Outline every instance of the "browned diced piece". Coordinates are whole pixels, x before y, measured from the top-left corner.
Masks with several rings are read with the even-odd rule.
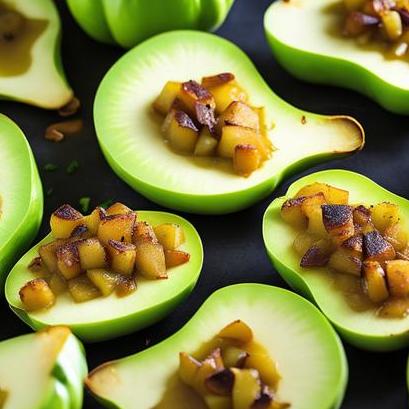
[[[362,34],[372,27],[378,25],[380,20],[376,17],[357,11],[355,11],[348,14],[345,22],[344,31],[345,34],[354,37]]]
[[[222,356],[225,367],[234,367],[241,368],[245,367],[247,359],[249,356],[248,352],[242,348],[237,347],[232,345],[229,345],[222,349]]]
[[[165,258],[166,268],[170,268],[178,266],[187,263],[190,259],[190,254],[184,251],[176,250],[165,250]]]
[[[386,274],[390,292],[391,296],[396,297],[405,297],[409,295],[409,261],[403,260],[390,260],[385,263],[386,267]]]
[[[111,294],[115,289],[120,279],[120,277],[118,274],[108,271],[105,269],[94,269],[86,271],[87,276],[94,286],[99,289],[99,290],[103,296],[107,296]]]
[[[163,88],[161,92],[153,104],[154,109],[162,115],[166,115],[170,110],[176,98],[179,94],[181,89],[181,82],[168,81]]]
[[[297,229],[305,229],[307,226],[307,219],[302,210],[302,204],[306,197],[297,197],[299,198],[289,199],[284,202],[281,208],[281,216],[284,221]]]
[[[240,144],[235,146],[233,158],[233,167],[236,174],[241,175],[246,177],[250,176],[253,172],[259,168],[261,160],[260,154],[256,146],[248,144]]]
[[[228,368],[225,368],[211,375],[205,379],[205,384],[209,392],[214,395],[221,396],[230,396],[233,388],[234,382],[234,374],[232,370]]]
[[[197,142],[195,147],[194,154],[196,156],[214,156],[218,143],[218,141],[215,137],[210,131],[208,127],[203,127],[201,131]]]
[[[52,291],[56,296],[66,291],[67,287],[67,281],[58,273],[57,273],[52,274],[52,275],[48,281],[49,286]]]
[[[399,215],[399,206],[388,202],[384,202],[376,205],[371,209],[371,215],[372,221],[376,229],[383,233],[386,228],[394,224],[399,223],[400,220]]]
[[[235,80],[235,76],[231,73],[222,73],[217,75],[205,77],[202,78],[201,84],[203,87],[208,89],[217,87],[233,81]]]
[[[114,240],[108,240],[107,250],[109,255],[110,265],[113,272],[125,275],[130,275],[133,273],[135,265],[136,251],[135,245],[132,244]]]
[[[382,235],[376,230],[363,235],[363,246],[364,260],[369,261],[377,261],[381,263],[387,260],[393,260],[396,255],[395,251],[392,245],[382,237]]]
[[[142,242],[146,242],[157,243],[158,241],[154,229],[149,223],[142,221],[137,221],[134,226],[133,238],[133,242],[134,244],[138,244]]]
[[[364,234],[369,232],[375,229],[372,222],[371,215],[371,211],[363,205],[358,205],[360,206],[355,207],[353,211],[353,219],[355,227],[356,232],[359,232]]]
[[[181,246],[185,241],[185,236],[183,228],[179,224],[173,223],[164,223],[154,227],[154,231],[159,242],[164,248],[170,250],[174,250]]]
[[[349,198],[349,192],[345,190],[323,183],[317,182],[313,183],[305,186],[298,191],[296,195],[296,198],[304,196],[312,196],[321,193],[324,195],[326,203],[331,204],[340,204],[347,205]]]
[[[341,246],[344,249],[352,256],[361,259],[363,258],[363,236],[360,234],[351,237],[344,241]]]
[[[182,83],[181,89],[178,95],[178,98],[185,108],[188,113],[193,116],[195,115],[195,106],[198,101],[209,106],[214,109],[216,105],[213,95],[205,88],[195,81],[191,81],[193,80]]]
[[[171,110],[165,119],[162,128],[163,133],[173,149],[183,153],[191,153],[193,152],[199,136],[199,130],[187,113],[179,110]]]
[[[71,233],[70,238],[71,239],[84,239],[90,237],[91,237],[92,234],[90,232],[86,224],[82,224],[77,226],[76,226]]]
[[[326,204],[326,200],[323,193],[318,193],[311,196],[306,197],[302,204],[302,210],[303,214],[307,217],[307,228],[309,233],[323,237],[327,236],[327,232],[323,223],[322,210],[322,205]]]
[[[136,291],[137,287],[137,285],[134,277],[132,276],[128,276],[120,275],[118,279],[117,285],[115,290],[118,297],[124,297],[129,295]]]
[[[97,234],[99,225],[100,223],[106,216],[107,215],[105,209],[101,207],[96,207],[90,215],[86,216],[85,217],[85,223],[87,226],[90,233],[90,234],[95,235]]]
[[[340,273],[353,275],[357,276],[361,275],[362,262],[360,258],[356,257],[350,255],[349,251],[345,250],[344,248],[340,247],[333,253],[329,259],[328,266],[333,269]]]
[[[21,300],[24,306],[27,311],[32,311],[51,307],[55,301],[55,297],[48,284],[45,280],[41,278],[37,278],[28,282],[20,289],[19,294]]]
[[[128,214],[133,212],[134,211],[125,205],[119,202],[117,202],[115,203],[106,209],[106,214],[110,216],[111,215],[113,215]]]
[[[354,226],[353,220],[352,207],[347,205],[337,205],[323,204],[322,207],[322,211],[323,223],[327,232],[328,232],[336,244],[340,244],[349,238],[353,236],[355,231]]]
[[[214,109],[215,108],[210,105],[199,101],[195,103],[195,117],[198,123],[209,128],[211,130],[213,130],[216,125],[216,121]]]
[[[98,289],[89,279],[85,274],[80,276],[72,279],[68,281],[68,289],[71,296],[75,302],[79,303],[84,302],[100,297],[102,293]]]
[[[328,262],[330,254],[330,247],[326,240],[320,240],[315,243],[312,247],[308,249],[301,259],[300,264],[301,267],[305,268],[320,267],[325,266]]]
[[[238,101],[234,101],[222,112],[218,118],[216,129],[217,134],[220,135],[222,134],[222,128],[227,125],[239,126],[252,129],[259,133],[260,126],[258,113],[245,103]]]
[[[58,270],[65,279],[69,280],[80,275],[82,271],[79,254],[77,247],[75,243],[66,243],[57,249],[56,253]]]
[[[137,245],[135,265],[138,272],[143,276],[148,279],[162,279],[167,278],[165,257],[164,250],[162,245],[158,243],[143,242]]]
[[[384,232],[384,238],[393,246],[396,251],[402,251],[406,248],[408,241],[408,236],[407,232],[401,223],[396,223],[387,227]]]
[[[389,296],[389,292],[387,286],[386,280],[385,273],[382,267],[379,262],[375,261],[368,261],[363,263],[363,267],[364,289],[371,301],[378,303],[385,301]]]
[[[99,239],[94,237],[76,242],[82,270],[86,270],[103,268],[107,265],[106,254],[105,249],[99,240]]]
[[[378,313],[381,317],[388,318],[399,318],[399,319],[407,317],[409,312],[409,300],[406,296],[405,298],[392,298],[386,301],[378,311]]]
[[[58,272],[58,268],[56,252],[58,248],[62,246],[66,242],[62,240],[56,240],[49,243],[43,245],[39,247],[39,254],[44,264],[49,272],[52,273]]]
[[[73,230],[78,226],[84,223],[84,216],[79,212],[66,203],[57,209],[51,216],[50,221],[51,231],[54,238],[59,238],[63,239],[68,238],[71,236]]]
[[[44,278],[49,277],[50,273],[46,266],[41,257],[35,257],[30,263],[28,266],[29,271],[30,271],[35,274],[38,278]]]
[[[237,320],[227,325],[218,333],[218,337],[239,343],[240,344],[246,344],[250,342],[253,338],[253,333],[250,327],[246,323],[241,320]]]
[[[121,215],[114,215],[105,217],[100,223],[98,229],[97,235],[102,244],[107,245],[109,240],[113,240],[127,242],[132,242],[133,233],[136,216],[134,212],[129,214]]]
[[[293,247],[296,252],[301,256],[303,256],[313,245],[319,241],[320,241],[320,236],[315,235],[310,233],[307,231],[303,231],[297,235],[293,243]]]

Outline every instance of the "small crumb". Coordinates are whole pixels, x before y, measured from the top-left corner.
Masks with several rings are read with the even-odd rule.
[[[43,169],[46,171],[50,172],[54,171],[58,169],[58,165],[52,163],[48,163],[44,165]]]
[[[91,197],[81,197],[79,200],[79,205],[81,209],[82,213],[88,213],[89,208],[91,199],[89,198]]]
[[[307,123],[307,120],[305,115],[304,114],[301,118],[301,122],[303,125]]]
[[[61,107],[58,111],[59,115],[63,117],[68,117],[73,115],[77,113],[79,110],[81,106],[80,100],[74,96],[65,106]]]
[[[72,174],[76,172],[79,168],[80,166],[78,161],[76,160],[74,160],[70,162],[66,168],[66,173],[68,174]]]
[[[78,133],[82,130],[83,126],[83,121],[79,119],[74,120],[64,121],[49,125],[45,133],[45,139],[55,142],[61,142],[66,135],[70,135]]]

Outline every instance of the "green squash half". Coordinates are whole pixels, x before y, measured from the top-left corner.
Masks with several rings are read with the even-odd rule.
[[[73,92],[66,80],[62,67],[60,51],[61,25],[57,9],[53,0],[38,0],[34,1],[20,0],[0,0],[0,5],[16,11],[25,17],[25,31],[20,42],[11,45],[8,53],[3,55],[1,42],[0,46],[0,56],[5,59],[0,63],[0,98],[15,100],[48,109],[57,109],[67,104],[73,98]],[[30,47],[19,46],[26,43],[30,43]],[[9,52],[13,47],[20,52]]]
[[[170,208],[196,213],[219,214],[240,210],[269,195],[285,176],[318,162],[350,154],[361,149],[364,144],[364,132],[359,123],[347,116],[323,116],[302,111],[284,102],[269,88],[247,56],[233,43],[211,34],[191,31],[177,31],[159,35],[146,41],[129,52],[113,66],[103,80],[97,93],[94,110],[95,124],[99,142],[106,159],[117,175],[135,189],[153,201]],[[164,141],[160,131],[160,124],[153,119],[150,111],[152,103],[168,80],[185,81],[191,79],[200,80],[202,76],[214,75],[223,72],[232,72],[249,95],[251,105],[265,107],[268,127],[274,127],[268,134],[277,149],[269,159],[247,179],[234,174],[231,161],[216,161],[212,158],[201,158],[181,155],[172,151]]]
[[[1,287],[10,268],[35,237],[38,231],[41,222],[43,211],[43,197],[41,183],[34,157],[29,144],[22,132],[14,122],[5,116],[0,114],[0,236],[0,283]]]
[[[286,290],[259,284],[240,284],[223,288],[212,294],[190,321],[175,334],[163,342],[144,351],[120,360],[104,364],[92,371],[86,381],[87,387],[102,403],[111,408],[129,409],[133,408],[144,409],[156,408],[172,378],[176,376],[179,363],[179,352],[193,353],[213,337],[226,325],[240,318],[252,328],[256,340],[266,347],[271,357],[277,364],[282,378],[277,393],[278,400],[291,403],[291,409],[339,409],[344,394],[347,380],[347,363],[341,342],[329,324],[314,306],[300,297]],[[190,409],[181,400],[177,406],[160,405],[162,409]]]
[[[34,278],[33,274],[28,271],[27,267],[31,260],[38,255],[38,246],[53,240],[49,235],[24,255],[14,267],[7,278],[5,289],[6,298],[12,309],[18,316],[32,328],[37,330],[52,325],[66,325],[80,338],[86,341],[99,341],[114,338],[143,328],[159,320],[172,311],[192,290],[199,276],[203,260],[203,252],[201,240],[196,230],[188,221],[180,217],[169,213],[148,211],[139,211],[137,217],[154,225],[165,223],[176,223],[182,226],[186,237],[186,242],[181,248],[191,254],[190,262],[168,270],[170,277],[166,280],[145,280],[138,278],[137,289],[133,294],[120,298],[113,294],[108,297],[100,298],[82,303],[75,303],[67,293],[58,296],[55,305],[47,310],[42,310],[34,312],[25,312],[19,296],[19,290],[26,282]]]
[[[267,38],[275,56],[285,69],[298,78],[312,82],[339,86],[359,91],[376,101],[387,110],[401,114],[409,114],[409,66],[406,60],[387,60],[381,52],[374,49],[366,49],[357,45],[356,41],[332,34],[331,30],[339,25],[339,18],[334,8],[342,2],[338,0],[278,0],[272,4],[265,14],[264,24]]]
[[[398,319],[382,318],[377,316],[375,309],[362,312],[358,312],[351,309],[342,293],[334,289],[330,274],[323,274],[324,269],[303,269],[299,266],[300,258],[293,249],[292,245],[296,235],[296,231],[282,220],[280,214],[281,206],[287,198],[293,197],[303,186],[316,182],[323,182],[349,191],[350,197],[350,203],[375,204],[386,201],[399,205],[402,218],[409,227],[409,201],[388,191],[362,175],[353,172],[342,170],[329,170],[311,174],[296,181],[289,188],[285,197],[275,199],[265,212],[263,223],[263,236],[268,255],[274,266],[286,282],[297,291],[316,303],[346,341],[363,349],[376,350],[390,350],[409,345],[409,317]]]
[[[6,393],[3,409],[81,409],[83,400],[83,380],[88,372],[83,347],[67,328],[61,327],[52,327],[43,331],[17,337],[0,342],[0,394]]]
[[[223,22],[235,0],[174,0],[170,1],[154,0],[67,0],[68,6],[79,25],[94,39],[107,43],[115,43],[125,48],[130,48],[153,35],[170,30],[181,29],[193,29],[210,31],[218,28]]]

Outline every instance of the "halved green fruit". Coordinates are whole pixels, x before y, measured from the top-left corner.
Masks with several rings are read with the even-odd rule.
[[[14,39],[8,41],[0,40],[0,97],[7,99],[12,99],[48,109],[57,109],[67,104],[73,98],[73,92],[66,81],[61,62],[60,51],[61,24],[55,4],[52,0],[38,0],[34,1],[20,0],[0,0],[0,13],[3,9],[19,13],[24,18],[23,27]]]
[[[341,86],[358,91],[368,96],[376,101],[386,109],[396,113],[409,114],[409,67],[406,60],[389,60],[379,51],[358,46],[354,39],[350,39],[332,34],[340,24],[336,9],[340,4],[340,0],[278,0],[272,4],[265,14],[264,24],[267,38],[277,60],[292,74],[301,79],[313,82]],[[301,20],[306,24],[300,24]]]
[[[41,183],[33,154],[29,144],[22,132],[15,123],[5,116],[0,114],[0,238],[0,283],[1,287],[10,268],[35,237],[41,222],[43,211],[43,199]]]
[[[19,295],[20,288],[28,281],[33,279],[33,275],[27,268],[31,260],[38,255],[38,246],[51,241],[53,237],[49,235],[22,257],[12,270],[7,278],[5,290],[6,297],[13,311],[25,322],[34,329],[39,329],[52,325],[66,325],[80,338],[87,341],[97,341],[109,339],[141,329],[161,319],[179,304],[192,290],[200,274],[203,258],[202,244],[198,233],[188,221],[178,216],[169,213],[148,211],[138,211],[138,217],[154,226],[163,223],[175,223],[182,226],[187,242],[180,248],[191,254],[189,262],[169,270],[169,278],[160,280],[145,280],[138,277],[137,289],[134,293],[120,299],[114,294],[82,303],[75,303],[67,293],[59,295],[55,305],[47,310],[28,312],[24,310]]]
[[[409,201],[388,191],[362,175],[353,172],[342,170],[329,170],[311,174],[298,180],[290,186],[285,196],[274,200],[265,212],[263,223],[263,235],[268,254],[274,266],[286,282],[297,291],[315,302],[340,333],[348,342],[364,349],[377,350],[390,350],[409,345],[409,317],[392,319],[378,316],[375,308],[361,312],[355,311],[349,306],[343,293],[335,288],[330,274],[326,274],[325,269],[314,268],[306,270],[301,268],[299,257],[293,249],[292,245],[297,232],[289,225],[282,220],[280,213],[281,206],[287,198],[293,197],[303,186],[316,182],[322,182],[349,191],[350,203],[374,204],[386,201],[399,205],[403,221],[409,224]]]
[[[275,95],[261,77],[248,57],[235,45],[217,36],[199,32],[179,31],[159,35],[138,46],[121,58],[108,73],[100,85],[95,102],[95,124],[100,145],[108,162],[116,173],[132,187],[153,201],[168,207],[189,212],[218,214],[236,211],[249,206],[269,194],[286,175],[321,161],[353,153],[364,146],[364,133],[362,128],[354,119],[343,116],[323,116],[305,112],[291,106]],[[180,155],[170,150],[160,133],[160,124],[152,118],[150,111],[152,103],[168,80],[181,81],[217,74],[223,72],[231,72],[250,96],[251,106],[265,106],[269,138],[277,149],[263,166],[246,179],[235,174],[229,161]]]
[[[194,353],[228,324],[238,319],[242,320],[252,328],[256,340],[264,346],[278,366],[282,379],[279,386],[277,396],[278,400],[291,403],[291,409],[334,409],[340,406],[345,389],[347,378],[347,365],[342,345],[332,328],[315,307],[295,294],[279,288],[257,284],[240,284],[223,288],[215,292],[185,326],[170,338],[147,350],[121,360],[103,364],[90,373],[86,382],[89,390],[107,406],[124,409],[136,407],[140,409],[191,409],[189,402],[185,402],[182,395],[177,395],[179,352]],[[171,400],[158,405],[166,391]]]
[[[170,1],[156,0],[135,0],[131,1],[123,0],[116,1],[106,0],[67,0],[67,4],[78,23],[90,36],[100,41],[108,43],[116,43],[125,48],[130,48],[142,41],[156,34],[170,30],[181,29],[215,30],[221,25],[227,16],[234,0],[174,0]]]
[[[21,336],[4,341],[0,343],[0,393],[5,400],[0,402],[1,409],[81,409],[83,400],[83,380],[87,372],[87,366],[82,345],[71,333],[67,327],[52,327],[40,332]]]

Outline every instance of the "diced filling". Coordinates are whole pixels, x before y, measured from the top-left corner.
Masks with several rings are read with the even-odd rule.
[[[357,38],[360,44],[377,43],[381,44],[385,42],[393,57],[403,57],[408,55],[409,49],[409,0],[343,0],[346,12],[343,31],[345,35],[352,37]]]
[[[348,275],[357,279],[360,296],[368,299],[371,307],[376,307],[379,314],[386,317],[405,317],[409,310],[409,256],[408,233],[401,219],[399,205],[387,202],[383,202],[368,207],[362,204],[349,204],[349,191],[321,183],[316,183],[303,187],[294,198],[285,201],[281,209],[281,216],[285,222],[296,228],[299,232],[292,245],[300,257],[300,265],[303,269],[325,267],[329,274],[339,274]]]
[[[39,256],[34,259],[27,268],[37,277],[26,283],[20,290],[19,294],[24,307],[28,311],[51,308],[60,294],[68,293],[75,302],[83,302],[100,297],[106,297],[114,293],[120,298],[134,292],[139,278],[152,280],[168,278],[167,269],[189,262],[190,254],[180,249],[185,241],[184,229],[176,224],[166,223],[153,226],[147,222],[139,219],[137,213],[121,203],[115,203],[106,210],[98,206],[91,214],[85,216],[70,206],[64,204],[53,213],[50,220],[51,232],[54,240],[39,247]]]
[[[248,101],[248,95],[237,82],[234,75],[230,73],[224,73],[218,75],[202,78],[201,84],[192,80],[183,83],[170,81],[166,83],[153,105],[155,111],[164,117],[162,131],[164,137],[169,143],[172,149],[180,153],[200,157],[219,157],[231,160],[236,174],[244,176],[248,176],[262,165],[271,155],[273,148],[272,144],[268,137],[264,108],[251,106]]]
[[[180,353],[179,377],[183,382],[194,390],[203,400],[209,409],[282,409],[291,407],[288,403],[280,403],[275,396],[281,376],[279,374],[275,363],[270,357],[264,347],[255,341],[251,328],[241,320],[237,320],[223,328],[212,341],[208,342],[199,354],[192,356],[184,352]]]

